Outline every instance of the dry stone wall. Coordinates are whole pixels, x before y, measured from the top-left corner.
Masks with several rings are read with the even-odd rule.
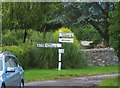
[[[82,50],[82,51],[84,55],[87,59],[88,62],[87,62],[89,66],[99,66],[114,65],[118,65],[118,58],[116,54],[115,53],[113,48],[97,48],[93,49],[88,49]]]

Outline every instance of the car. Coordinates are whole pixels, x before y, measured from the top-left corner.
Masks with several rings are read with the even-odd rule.
[[[22,67],[17,59],[12,53],[3,51],[0,51],[0,88],[15,87],[23,88],[24,86],[24,71]]]

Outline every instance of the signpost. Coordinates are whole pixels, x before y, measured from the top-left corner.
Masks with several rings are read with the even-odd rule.
[[[59,38],[59,42],[72,43],[74,42],[73,38]]]
[[[58,70],[61,70],[61,61],[62,55],[60,54],[64,53],[64,49],[58,49],[59,55],[58,66]]]
[[[58,49],[59,54],[60,53],[64,53],[64,49]]]
[[[59,32],[59,37],[73,37],[74,35],[74,33],[67,33]]]
[[[62,44],[58,43],[46,43],[44,44],[40,43],[42,44],[37,44],[37,47],[50,48],[61,48],[62,46]]]
[[[69,33],[71,32],[65,33],[63,33],[61,29],[59,32],[59,43],[43,43],[37,44],[37,47],[44,48],[59,48],[58,51],[59,55],[58,62],[58,70],[61,70],[61,65],[62,53],[64,53],[64,49],[60,49],[62,48],[62,44],[60,43],[74,43],[74,39],[70,37],[74,37],[74,33]]]

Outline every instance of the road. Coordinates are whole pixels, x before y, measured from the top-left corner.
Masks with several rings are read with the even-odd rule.
[[[25,86],[36,86],[37,87],[38,86],[40,88],[60,88],[58,87],[63,88],[80,88],[80,86],[85,87],[91,87],[92,85],[92,87],[99,83],[99,81],[100,83],[102,79],[107,78],[118,76],[117,72],[116,74],[111,74],[97,75],[92,76],[78,77],[68,79],[58,80],[51,80],[45,81],[33,82],[25,83]]]

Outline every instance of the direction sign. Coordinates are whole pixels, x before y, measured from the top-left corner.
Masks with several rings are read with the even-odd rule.
[[[64,33],[60,32],[59,35],[59,37],[73,37],[74,35],[74,33]]]
[[[50,48],[61,48],[62,46],[62,44],[58,43],[46,43],[44,44],[37,44],[37,47],[41,47]]]
[[[58,52],[60,53],[64,53],[64,49],[59,49]]]
[[[74,42],[73,38],[59,38],[59,42],[72,43]]]

